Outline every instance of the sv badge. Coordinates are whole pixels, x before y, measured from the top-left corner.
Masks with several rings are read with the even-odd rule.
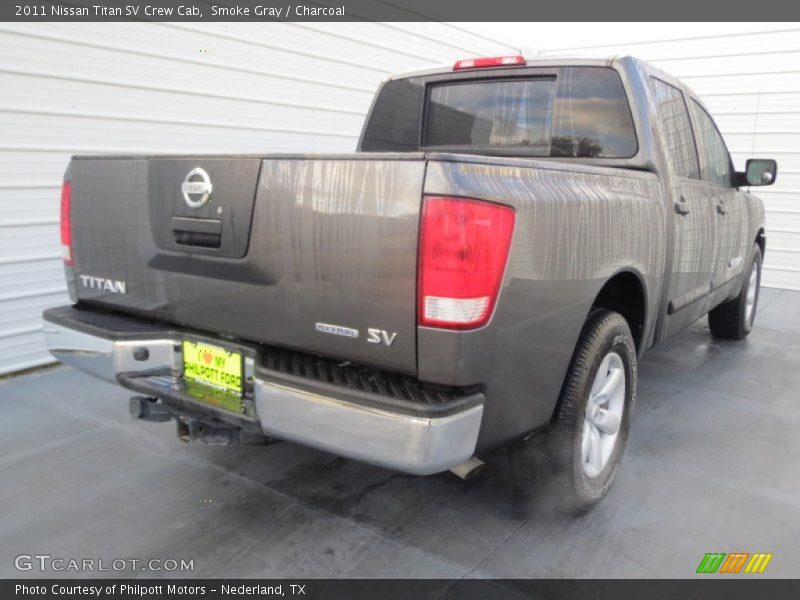
[[[392,332],[390,333],[385,330],[372,328],[370,328],[366,331],[368,332],[367,341],[374,344],[383,344],[387,346],[392,346],[397,336],[397,332]]]

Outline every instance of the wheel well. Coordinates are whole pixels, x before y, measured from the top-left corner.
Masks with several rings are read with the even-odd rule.
[[[765,254],[765,249],[766,239],[764,230],[762,227],[758,232],[755,240],[759,247],[761,252],[762,258]]]
[[[644,334],[646,307],[646,302],[644,289],[640,280],[633,272],[622,272],[617,274],[605,283],[593,303],[592,308],[602,308],[620,313],[627,321],[630,329],[638,352],[640,352]]]

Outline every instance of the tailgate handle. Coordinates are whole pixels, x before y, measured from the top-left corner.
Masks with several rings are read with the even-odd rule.
[[[221,244],[222,223],[220,220],[179,217],[172,217],[172,225],[173,237],[176,244],[209,248],[219,248]]]

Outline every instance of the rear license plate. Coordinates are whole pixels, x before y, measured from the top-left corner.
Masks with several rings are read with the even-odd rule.
[[[243,358],[241,353],[207,343],[188,340],[183,340],[182,345],[184,376],[188,384],[198,384],[206,388],[211,388],[239,398],[243,395]]]

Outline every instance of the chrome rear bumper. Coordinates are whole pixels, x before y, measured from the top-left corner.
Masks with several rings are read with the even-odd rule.
[[[452,410],[429,414],[386,403],[380,395],[321,385],[313,381],[289,382],[256,364],[254,369],[253,390],[256,417],[262,431],[267,435],[292,441],[353,459],[413,474],[423,475],[445,471],[468,460],[475,450],[483,412],[483,396],[479,393],[472,394]],[[182,363],[179,333],[168,329],[165,334],[131,340],[116,338],[114,330],[102,331],[96,327],[84,328],[50,311],[44,313],[44,332],[49,350],[59,361],[104,380],[124,385],[133,378],[145,378],[151,373],[167,374],[176,380],[180,379]]]
[[[44,318],[44,333],[48,349],[53,356],[61,362],[106,381],[116,383],[118,374],[139,371],[148,371],[166,367],[176,371],[180,369],[180,342],[175,339],[152,339],[144,341],[129,341],[115,340],[87,333],[56,323],[51,322]],[[134,356],[134,349],[147,347],[149,357],[145,360],[137,360]]]

